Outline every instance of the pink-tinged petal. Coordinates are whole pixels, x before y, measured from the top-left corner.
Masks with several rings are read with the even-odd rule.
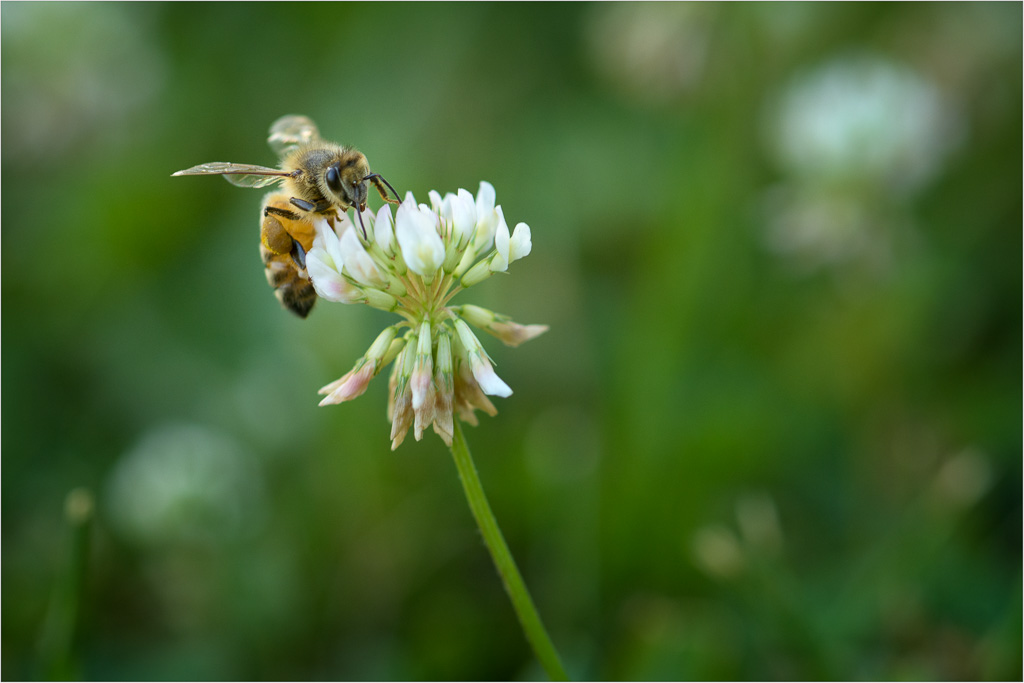
[[[431,380],[427,387],[423,401],[418,408],[414,408],[414,436],[417,441],[422,439],[423,431],[433,423],[435,414],[436,400],[436,394]]]
[[[353,372],[351,371],[338,379],[331,382],[323,387],[320,388],[317,393],[321,395],[327,395],[331,393],[345,382]]]
[[[343,377],[340,385],[334,388],[332,392],[319,403],[320,406],[335,404],[354,399],[363,394],[374,375],[374,363],[366,362],[360,367],[351,371]]]
[[[509,321],[504,322],[495,322],[484,329],[492,334],[508,346],[515,347],[540,335],[548,331],[550,326],[538,324],[524,325]]]
[[[414,419],[414,413],[411,404],[411,393],[407,386],[405,391],[393,398],[393,406],[392,429],[390,435],[392,442],[392,450],[395,450],[403,442],[408,430],[413,423]]]
[[[433,383],[432,339],[430,323],[425,321],[421,324],[417,342],[417,346],[414,367],[410,381],[412,393],[412,404],[414,410],[419,411],[423,406],[429,394],[433,392]]]

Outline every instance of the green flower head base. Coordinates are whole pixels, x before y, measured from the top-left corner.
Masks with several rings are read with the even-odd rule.
[[[451,446],[455,417],[476,425],[475,409],[494,415],[498,412],[488,396],[509,397],[512,389],[494,373],[493,364],[470,325],[489,333],[513,347],[548,330],[546,325],[520,325],[501,315],[473,305],[447,305],[456,293],[508,268],[510,263],[529,254],[532,247],[529,225],[520,222],[510,233],[491,184],[482,181],[476,198],[463,189],[443,197],[431,190],[431,205],[417,204],[410,192],[393,216],[388,204],[375,213],[364,210],[359,228],[346,213],[333,220],[317,219],[315,241],[306,258],[308,273],[319,296],[333,302],[362,303],[398,314],[403,320],[385,329],[346,375],[320,389],[322,406],[351,400],[363,394],[374,375],[393,362],[389,385],[388,415],[393,450],[401,444],[411,426],[417,441],[429,427]]]

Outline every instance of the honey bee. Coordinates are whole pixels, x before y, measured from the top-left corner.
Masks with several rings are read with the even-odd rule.
[[[271,126],[268,142],[280,158],[280,168],[220,162],[202,164],[171,174],[175,176],[194,175],[221,175],[235,186],[257,188],[283,182],[283,191],[269,193],[261,204],[261,238],[260,251],[267,279],[283,306],[302,318],[307,316],[316,300],[316,295],[306,270],[305,254],[311,248],[315,233],[313,219],[324,218],[333,225],[339,214],[355,206],[365,238],[361,212],[366,208],[369,181],[386,202],[398,204],[400,200],[389,198],[385,187],[398,197],[397,191],[379,174],[372,172],[365,155],[353,148],[322,140],[316,124],[306,116],[289,115],[279,119]]]

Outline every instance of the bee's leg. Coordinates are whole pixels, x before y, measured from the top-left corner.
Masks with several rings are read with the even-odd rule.
[[[298,240],[292,239],[292,246],[290,254],[296,264],[301,270],[305,270],[306,266],[306,251]]]
[[[322,200],[314,204],[314,203],[293,196],[289,201],[293,205],[307,212],[321,213],[325,211],[331,207],[330,201]]]
[[[291,249],[292,237],[286,230],[276,215],[277,211],[268,206],[261,224],[261,246],[267,250],[269,254],[279,255],[288,253]]]
[[[400,204],[401,200],[399,193],[378,173],[372,173],[364,177],[364,180],[370,180],[384,200],[389,203]],[[397,199],[393,200],[389,198],[384,188],[385,184],[389,190],[390,189]]]
[[[303,220],[300,215],[292,211],[272,206],[266,206],[264,209],[264,215],[265,217],[271,214],[295,221]]]

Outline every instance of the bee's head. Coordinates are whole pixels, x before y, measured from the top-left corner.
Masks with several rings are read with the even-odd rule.
[[[364,176],[366,175],[365,160],[354,158],[346,162],[338,161],[328,166],[324,173],[324,182],[327,188],[341,203],[361,210],[365,207],[367,196],[367,185]]]

